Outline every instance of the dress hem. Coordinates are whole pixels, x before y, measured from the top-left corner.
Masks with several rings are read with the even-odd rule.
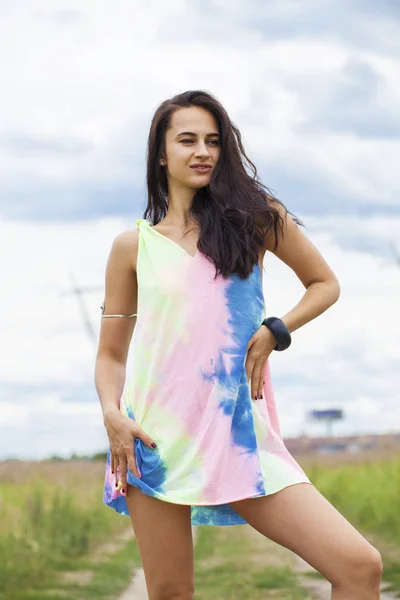
[[[149,496],[168,503],[191,507],[191,515],[190,519],[192,525],[224,526],[242,525],[248,523],[235,509],[234,504],[241,500],[258,498],[268,496],[278,492],[285,488],[304,483],[313,486],[312,482],[307,478],[291,483],[269,493],[264,493],[254,496],[246,496],[224,502],[219,501],[219,504],[199,504],[176,502],[163,498],[158,497],[156,494],[149,493],[138,486],[133,486],[138,488],[145,494]],[[129,509],[126,500],[126,496],[120,495],[115,498],[107,499],[103,498],[103,503],[113,509],[118,513],[123,515],[130,516]]]
[[[150,497],[152,497],[158,500],[174,504],[185,506],[194,506],[192,507],[201,506],[219,506],[236,502],[247,499],[254,499],[271,495],[277,493],[282,490],[295,485],[302,484],[308,484],[314,486],[312,482],[308,480],[302,480],[289,484],[283,486],[283,487],[271,492],[258,494],[254,496],[245,496],[232,500],[224,500],[216,502],[201,503],[197,502],[179,502],[172,500],[167,499],[158,494],[150,494],[145,491],[138,486],[133,485],[129,483],[126,484],[133,487],[137,487],[141,492]],[[103,504],[104,504],[113,508],[113,503],[118,498],[114,498],[109,500],[104,500]],[[123,495],[122,498],[126,498]]]

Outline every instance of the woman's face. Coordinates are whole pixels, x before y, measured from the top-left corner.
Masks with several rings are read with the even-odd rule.
[[[196,189],[206,186],[210,182],[211,174],[217,163],[220,155],[220,139],[217,122],[214,116],[206,110],[200,107],[179,108],[172,116],[171,126],[166,132],[166,154],[162,157],[165,163],[163,168],[167,169],[168,185],[175,183]],[[192,168],[196,163],[211,165],[211,169],[198,172]]]

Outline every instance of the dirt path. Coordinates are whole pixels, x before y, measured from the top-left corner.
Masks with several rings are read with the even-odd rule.
[[[113,539],[98,546],[91,556],[92,561],[96,563],[108,562],[110,554],[114,554],[124,546],[133,536],[132,529],[130,528],[123,532]],[[64,582],[81,585],[83,586],[88,584],[92,581],[94,573],[92,569],[84,570],[63,571],[60,576],[62,581]]]
[[[129,586],[122,595],[119,600],[148,600],[148,596],[144,573],[142,568],[136,570],[135,574]]]

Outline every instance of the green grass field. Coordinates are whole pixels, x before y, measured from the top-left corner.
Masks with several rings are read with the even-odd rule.
[[[129,582],[133,569],[141,564],[135,541],[129,538],[130,520],[102,504],[105,461],[91,460],[29,462],[11,461],[0,463],[0,600],[42,600],[54,598],[116,599]],[[394,589],[400,589],[400,550],[400,519],[398,510],[400,491],[400,457],[389,457],[381,460],[369,460],[356,464],[328,465],[323,458],[299,461],[317,488],[337,509],[357,527],[376,536],[376,545],[384,557],[385,571],[384,578],[393,581]],[[212,589],[216,598],[254,598],[280,597],[295,600],[308,597],[297,585],[289,566],[262,566],[262,555],[254,562],[257,552],[243,536],[243,528],[218,528],[202,527],[196,545],[196,598],[209,598]],[[102,558],[98,549],[114,540],[122,542]],[[281,588],[281,595],[273,596]]]
[[[127,529],[130,525],[129,518],[117,515],[110,509],[102,505],[104,473],[104,461],[70,461],[21,462],[11,461],[0,464],[0,597],[8,600],[44,597],[44,590],[55,585],[59,573],[82,568],[85,561],[99,544]],[[35,590],[41,590],[40,595],[35,595]]]
[[[327,466],[323,460],[309,462],[302,465],[306,470],[309,477],[320,492],[349,520],[365,530],[373,532],[378,534],[388,541],[400,546],[400,518],[399,511],[400,489],[400,456],[388,456],[384,458],[374,458],[354,464],[339,464],[335,466]]]

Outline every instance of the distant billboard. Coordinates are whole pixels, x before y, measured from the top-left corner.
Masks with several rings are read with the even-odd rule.
[[[339,420],[344,418],[343,409],[327,409],[325,410],[312,410],[308,412],[308,418],[314,420]]]

